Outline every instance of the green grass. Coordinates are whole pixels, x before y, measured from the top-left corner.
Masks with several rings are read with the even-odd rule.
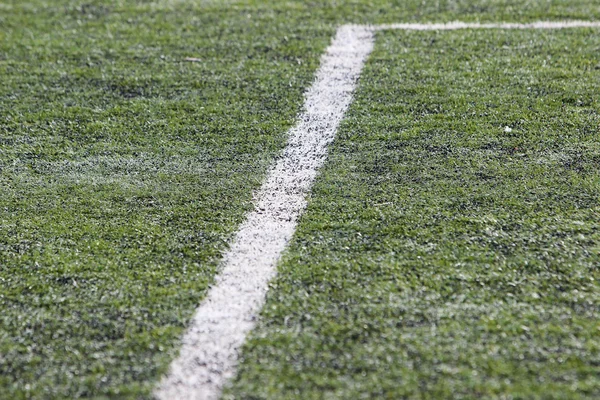
[[[311,41],[304,41],[301,30],[288,29],[286,39],[276,34],[280,24],[255,26],[244,12],[217,10],[209,13],[145,9],[135,5],[117,8],[107,2],[103,5],[55,4],[34,9],[16,3],[4,23],[0,49],[0,279],[1,283],[0,394],[2,398],[48,397],[65,398],[105,395],[146,395],[175,353],[178,338],[214,274],[222,250],[248,208],[251,195],[275,153],[284,145],[284,133],[293,121],[330,33],[317,31]],[[201,62],[185,62],[186,57],[200,58]]]
[[[468,31],[427,33],[387,32],[378,34],[376,49],[362,76],[360,89],[333,146],[328,161],[313,190],[311,201],[269,294],[259,327],[246,345],[241,370],[228,394],[236,398],[345,398],[463,398],[568,399],[600,397],[600,270],[600,142],[600,79],[599,32],[585,29],[564,31]]]
[[[598,395],[598,289],[597,285],[598,221],[598,48],[597,31],[575,30],[566,32],[388,33],[379,35],[376,52],[363,77],[360,92],[313,196],[296,239],[283,264],[259,328],[246,348],[242,370],[229,394],[241,397],[320,397],[321,391],[335,397],[432,395],[522,392],[568,397]],[[600,5],[593,1],[453,1],[253,2],[10,0],[0,5],[0,398],[150,397],[151,388],[177,352],[177,340],[213,277],[224,247],[250,207],[251,193],[283,144],[323,51],[338,24],[419,21],[523,21],[570,18],[600,19]]]

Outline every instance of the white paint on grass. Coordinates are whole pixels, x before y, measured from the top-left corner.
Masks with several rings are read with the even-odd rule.
[[[304,112],[299,116],[299,122],[289,132],[289,140],[284,152],[255,198],[255,210],[249,214],[246,221],[241,227],[223,261],[223,268],[206,297],[197,310],[190,327],[184,337],[179,357],[172,363],[170,374],[162,381],[154,395],[160,399],[217,399],[226,381],[233,376],[239,349],[248,333],[253,327],[265,297],[269,280],[275,275],[277,261],[294,232],[298,217],[306,205],[306,196],[319,168],[326,158],[327,146],[333,139],[338,126],[352,99],[352,94],[364,63],[373,46],[373,31],[362,26],[345,26],[339,29],[335,38],[323,57],[314,83],[305,96]]]
[[[249,331],[253,328],[267,291],[269,280],[276,274],[276,265],[284,248],[293,235],[298,217],[306,205],[306,198],[318,169],[326,158],[327,149],[349,104],[363,65],[373,46],[375,31],[388,29],[411,30],[506,29],[535,29],[600,28],[600,22],[576,21],[527,23],[467,23],[461,22],[421,24],[415,23],[372,26],[346,25],[339,28],[335,38],[323,57],[314,83],[305,96],[304,112],[299,116],[299,122],[289,132],[289,140],[283,155],[269,173],[266,181],[255,196],[255,210],[250,213],[238,232],[222,263],[223,269],[216,277],[216,281],[197,310],[190,326],[183,338],[179,357],[172,363],[169,375],[164,378],[154,393],[158,399],[217,399],[225,383],[234,375],[239,349]]]
[[[574,20],[572,21],[540,21],[528,23],[471,23],[458,21],[445,23],[406,23],[388,24],[373,26],[372,29],[377,30],[412,30],[421,31],[444,30],[477,29],[553,29],[580,28],[596,28],[600,27],[600,21],[586,21]]]

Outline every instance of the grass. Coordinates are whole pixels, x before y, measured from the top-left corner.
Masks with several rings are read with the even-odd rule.
[[[15,4],[0,46],[0,122],[0,269],[2,314],[0,336],[0,398],[66,398],[104,396],[148,396],[154,382],[177,351],[177,340],[213,276],[222,250],[248,208],[251,195],[275,153],[284,145],[284,133],[294,119],[328,36],[317,33],[311,42],[304,41],[299,31],[289,30],[286,39],[275,36],[277,25],[255,27],[244,12],[220,10],[189,15],[184,11],[155,11],[107,4],[77,5],[66,3],[32,9],[32,4]],[[184,61],[188,57],[198,58],[199,62]]]
[[[315,187],[310,203],[270,292],[260,323],[243,350],[244,361],[228,395],[232,398],[307,399],[338,398],[441,398],[588,399],[600,397],[600,284],[600,206],[600,166],[599,40],[596,30],[559,31],[380,32],[376,49],[361,78],[361,86]]]
[[[227,241],[237,228],[266,169],[282,146],[324,49],[338,24],[411,21],[581,19],[600,19],[600,7],[592,1],[455,1],[251,2],[12,0],[0,3],[0,308],[0,398],[149,398],[153,386],[177,351],[177,340],[212,279]],[[557,366],[556,393],[565,393],[567,384],[579,384],[582,395],[598,393],[592,357],[597,353],[597,327],[588,315],[597,311],[596,260],[597,175],[594,136],[597,132],[597,41],[590,30],[559,33],[505,33],[382,34],[363,80],[363,88],[312,199],[310,209],[272,291],[260,330],[246,348],[246,361],[230,395],[279,397],[318,396],[321,389],[334,396],[408,393],[420,384],[427,390],[470,390],[492,372],[468,379],[462,362],[434,362],[435,357],[464,356],[479,368],[484,350],[494,349],[489,338],[497,329],[499,359],[509,378],[520,364],[512,360],[529,344],[547,344]],[[497,381],[498,394],[511,388],[500,378],[478,389],[484,394]],[[521,291],[532,287],[537,298],[525,301]],[[489,79],[480,70],[492,71],[502,79]],[[548,337],[526,340],[539,330]],[[467,321],[474,321],[474,329],[460,329]],[[533,368],[520,382],[532,382]]]

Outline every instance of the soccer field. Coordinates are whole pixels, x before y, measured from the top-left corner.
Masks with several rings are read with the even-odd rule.
[[[307,198],[307,206],[282,256],[254,328],[241,347],[234,375],[224,389],[223,398],[258,399],[454,398],[591,399],[600,397],[600,52],[600,27],[574,27],[565,29],[378,30],[349,105]],[[0,3],[0,339],[0,398],[151,398],[179,352],[181,339],[218,272],[271,167],[284,157],[288,133],[304,110],[304,96],[338,27],[344,24],[442,23],[456,20],[480,23],[600,20],[600,5],[593,1],[468,1],[344,2],[90,1],[10,1]]]

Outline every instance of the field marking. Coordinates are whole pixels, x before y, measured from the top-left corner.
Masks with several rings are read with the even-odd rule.
[[[510,30],[537,29],[557,29],[580,28],[600,28],[600,21],[586,21],[574,20],[572,21],[539,21],[528,23],[509,23],[505,22],[499,23],[471,23],[458,21],[445,23],[403,23],[376,25],[371,27],[374,30],[411,30],[420,31],[443,30],[478,29],[506,29]]]
[[[218,399],[225,384],[234,375],[238,359],[238,350],[253,327],[264,301],[270,279],[276,275],[277,262],[295,230],[298,218],[306,205],[306,198],[319,168],[325,161],[328,144],[334,139],[337,128],[352,100],[352,95],[365,62],[374,45],[374,32],[387,29],[408,30],[506,29],[532,29],[599,28],[600,22],[585,21],[541,22],[527,23],[475,23],[453,22],[441,24],[393,24],[373,26],[361,25],[344,25],[338,28],[335,38],[324,54],[314,83],[305,95],[304,111],[298,118],[298,123],[288,132],[289,138],[284,153],[268,174],[266,181],[255,196],[255,208],[241,226],[222,262],[223,270],[215,277],[215,282],[196,311],[190,326],[183,337],[179,357],[172,362],[169,374],[162,379],[154,394],[157,399]]]
[[[183,338],[179,357],[171,364],[171,372],[161,383],[154,395],[160,399],[217,399],[224,384],[234,373],[237,362],[237,351],[253,326],[264,300],[269,280],[276,274],[276,265],[283,250],[295,231],[298,217],[306,205],[306,197],[318,170],[326,158],[328,144],[333,140],[338,126],[349,104],[364,62],[374,46],[373,31],[365,27],[345,26],[338,30],[335,38],[323,57],[315,81],[305,96],[304,110],[299,117],[299,122],[289,132],[288,145],[255,198],[255,210],[250,213],[238,232],[223,260],[223,270],[217,275],[215,283],[197,310],[190,327]]]

